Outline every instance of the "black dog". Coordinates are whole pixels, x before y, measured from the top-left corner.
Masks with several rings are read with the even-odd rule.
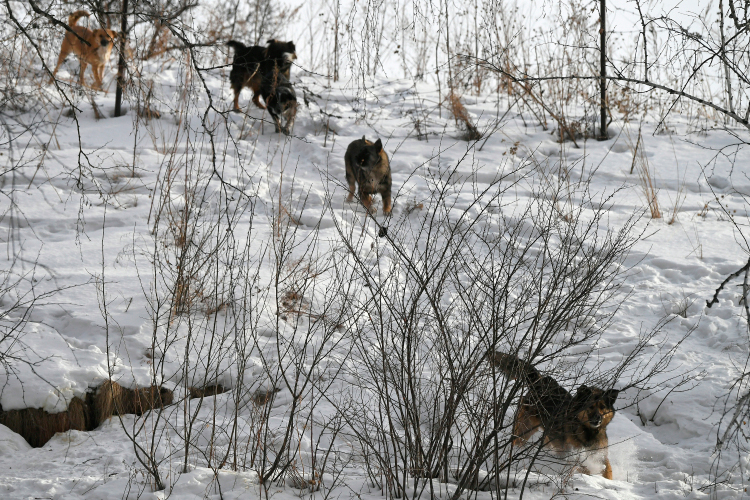
[[[274,121],[276,133],[281,132],[288,136],[293,128],[297,110],[297,100],[296,93],[288,78],[278,68],[266,73],[263,77],[261,87],[261,93],[266,105],[266,107]],[[285,123],[284,127],[281,124],[282,117]]]
[[[247,46],[240,42],[231,40],[226,43],[235,50],[230,78],[231,85],[234,92],[234,110],[239,110],[238,99],[243,86],[253,89],[253,101],[260,109],[266,109],[259,101],[264,75],[272,71],[277,71],[289,79],[292,62],[296,57],[296,49],[293,42],[280,42],[272,39],[267,42],[267,47],[259,46]]]

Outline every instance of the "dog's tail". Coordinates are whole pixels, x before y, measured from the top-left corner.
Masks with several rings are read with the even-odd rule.
[[[246,45],[240,42],[233,40],[231,40],[227,42],[226,41],[226,45],[236,50],[247,48]]]
[[[529,363],[513,355],[494,351],[489,353],[489,361],[502,372],[507,377],[513,379],[518,379],[528,384],[533,384],[541,378],[540,372],[533,366]]]
[[[91,14],[87,11],[83,10],[79,10],[70,14],[68,18],[68,23],[71,27],[76,25],[78,21],[81,17],[89,17]]]

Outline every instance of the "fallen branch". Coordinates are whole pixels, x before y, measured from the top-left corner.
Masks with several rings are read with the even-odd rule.
[[[734,273],[730,274],[721,284],[716,290],[713,297],[711,301],[706,301],[707,307],[710,308],[716,303],[718,302],[718,295],[727,283],[733,278],[737,277],[744,272],[747,272],[750,267],[750,258],[747,263],[740,269]]]

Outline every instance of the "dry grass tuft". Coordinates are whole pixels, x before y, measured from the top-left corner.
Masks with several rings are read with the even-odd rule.
[[[660,210],[657,195],[657,191],[654,182],[652,170],[648,161],[644,161],[639,163],[638,173],[643,191],[649,210],[652,219],[658,219],[662,217],[662,214]]]
[[[404,214],[408,216],[412,214],[420,211],[424,209],[424,203],[417,203],[416,199],[408,199],[403,210]]]
[[[170,390],[154,386],[140,389],[127,389],[112,381],[106,381],[94,391],[88,394],[85,401],[78,398],[73,398],[66,411],[52,414],[38,408],[29,408],[18,410],[0,411],[0,423],[19,434],[33,447],[40,447],[47,443],[57,432],[65,432],[69,430],[90,431],[95,429],[104,421],[114,415],[132,413],[140,415],[146,411],[173,403],[173,394]]]
[[[202,388],[197,388],[193,387],[189,388],[190,396],[191,399],[210,397],[218,395],[227,392],[229,389],[219,384],[214,385],[210,385]]]
[[[172,404],[174,397],[172,391],[167,389],[155,386],[148,387],[129,390],[125,389],[127,396],[124,402],[126,404],[125,409],[127,413],[132,413],[137,415],[141,415],[149,410],[156,409]]]
[[[257,390],[251,397],[251,401],[257,406],[262,406],[267,404],[273,401],[275,394],[282,390],[279,388],[273,388],[268,390],[262,389]]]
[[[482,136],[473,123],[468,112],[462,102],[459,95],[452,91],[451,91],[448,97],[450,108],[457,125],[465,130],[465,132],[462,138],[465,140],[470,141],[479,140]]]
[[[635,168],[638,174],[644,196],[652,219],[658,219],[663,217],[659,206],[654,178],[654,172],[646,155],[641,132],[639,128],[638,137],[635,146],[631,146],[631,152],[633,155],[633,163],[631,167],[631,174]]]
[[[90,394],[88,401],[92,418],[91,428],[96,428],[103,422],[112,416],[127,413],[125,405],[127,390],[115,382],[107,380],[95,391]]]
[[[312,493],[320,490],[321,484],[321,474],[314,470],[311,474],[298,470],[296,463],[292,463],[289,469],[288,484],[291,487],[298,490],[307,490]]]
[[[78,398],[74,398],[70,403],[67,411],[51,414],[39,408],[29,408],[18,410],[0,411],[0,423],[6,426],[23,437],[31,446],[36,448],[41,447],[58,432],[65,432],[69,430],[88,430],[88,412],[86,403]]]

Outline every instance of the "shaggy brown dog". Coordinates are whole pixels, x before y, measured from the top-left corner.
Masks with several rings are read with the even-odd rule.
[[[107,29],[99,29],[93,30],[77,25],[78,20],[82,17],[89,17],[90,13],[84,10],[80,10],[69,15],[68,23],[77,36],[70,32],[66,33],[62,43],[57,63],[52,75],[51,83],[60,67],[71,51],[79,58],[81,67],[79,76],[81,85],[85,85],[84,80],[84,73],[87,65],[91,65],[95,83],[95,88],[102,89],[103,70],[110,58],[114,42],[120,35],[115,31]],[[85,40],[88,44],[80,40]]]
[[[234,111],[240,111],[238,101],[242,88],[247,87],[251,88],[253,92],[253,103],[262,110],[266,107],[259,102],[264,76],[273,71],[277,71],[289,80],[292,61],[297,58],[294,42],[280,42],[272,39],[267,42],[267,47],[257,46],[246,46],[240,42],[229,40],[226,44],[235,50],[230,78],[231,85],[234,92]]]
[[[544,430],[544,444],[559,452],[581,452],[588,457],[601,462],[603,467],[602,476],[612,480],[612,470],[607,454],[608,442],[606,428],[616,413],[613,406],[619,391],[612,389],[607,390],[581,385],[574,397],[550,376],[542,376],[539,371],[530,364],[514,356],[493,351],[490,355],[490,361],[509,378],[517,379],[527,388],[526,394],[521,398],[515,418],[514,428],[515,444],[522,445],[538,429]],[[578,466],[579,471],[588,474],[592,472],[585,466]]]
[[[374,143],[366,140],[364,136],[350,143],[345,154],[346,177],[349,187],[349,194],[346,201],[352,202],[354,196],[355,180],[359,187],[358,192],[360,200],[368,211],[372,212],[371,208],[372,202],[372,195],[378,193],[382,195],[383,203],[383,211],[387,216],[391,211],[391,190],[392,184],[391,173],[388,156],[383,150],[380,138]]]

